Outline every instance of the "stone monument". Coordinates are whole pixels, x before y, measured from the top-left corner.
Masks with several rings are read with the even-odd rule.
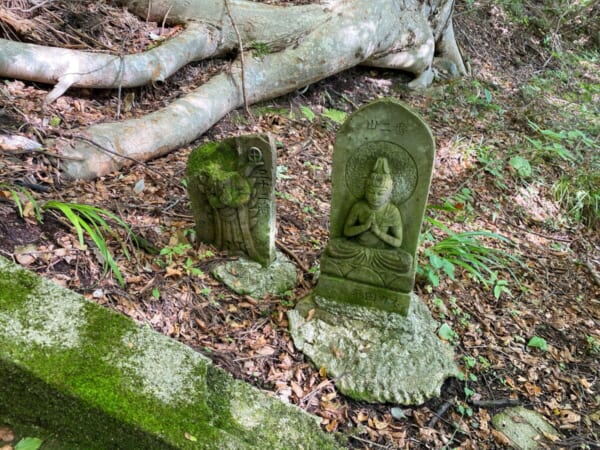
[[[211,142],[197,148],[190,154],[187,165],[188,191],[198,239],[230,254],[240,256],[237,260],[216,265],[212,269],[213,274],[236,292],[261,297],[267,293],[280,293],[292,288],[296,280],[295,267],[275,250],[275,194],[276,150],[273,138],[269,135],[236,136],[219,142]]]
[[[319,366],[336,379],[340,390],[353,398],[370,401],[418,404],[438,394],[445,377],[457,374],[451,347],[438,339],[435,333],[437,325],[426,307],[412,291],[415,277],[417,244],[427,200],[433,165],[435,146],[433,137],[427,125],[405,105],[392,99],[382,99],[369,104],[350,116],[338,133],[333,156],[332,192],[329,242],[321,260],[321,274],[314,293],[300,302],[294,311],[290,312],[290,328],[295,344]]]

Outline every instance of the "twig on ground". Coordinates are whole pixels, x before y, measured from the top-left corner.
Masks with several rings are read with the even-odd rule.
[[[15,10],[28,13],[33,11],[44,6],[49,3],[53,2],[55,0],[45,0],[40,3],[33,6],[27,9],[18,8],[14,8]]]
[[[246,93],[245,73],[245,69],[244,52],[243,45],[239,31],[233,17],[230,6],[229,0],[223,0],[227,11],[228,16],[230,19],[238,41],[239,54],[241,66],[241,81],[242,95],[244,104],[244,108],[247,115],[254,121],[254,117],[250,111]]]
[[[449,400],[445,402],[444,402],[441,407],[437,410],[433,417],[430,420],[427,426],[429,428],[434,428],[434,427],[437,423],[447,411],[454,403],[454,400]]]
[[[324,388],[328,386],[333,384],[334,380],[330,379],[325,379],[320,383],[311,391],[303,397],[300,400],[302,404],[306,404],[313,397]]]
[[[493,408],[507,406],[515,406],[520,404],[520,401],[518,399],[506,398],[501,399],[479,400],[471,400],[472,405],[483,408]]]
[[[302,270],[305,274],[309,272],[309,270],[304,263],[300,260],[298,256],[283,243],[279,240],[276,240],[276,244],[280,249],[294,260]]]
[[[600,287],[600,275],[598,274],[590,261],[587,260],[582,262],[577,262],[587,268],[595,284]]]
[[[12,155],[28,154],[35,153],[39,153],[49,157],[66,160],[79,161],[83,161],[85,158],[77,157],[71,157],[50,152],[40,149],[20,150],[12,151],[4,150],[0,149],[0,152]]]
[[[520,230],[530,234],[534,234],[535,235],[546,239],[551,240],[562,242],[569,242],[569,243],[573,241],[573,239],[569,239],[552,236],[547,235],[540,233],[534,231],[526,228],[521,227],[513,223],[501,218],[500,221],[512,227]]]
[[[366,444],[370,446],[374,446],[378,448],[387,449],[389,449],[389,447],[374,442],[354,435],[349,435],[349,437],[356,440]]]

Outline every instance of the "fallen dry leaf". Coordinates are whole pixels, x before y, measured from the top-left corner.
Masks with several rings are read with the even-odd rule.
[[[10,428],[6,427],[0,427],[0,440],[5,442],[9,442],[13,441],[15,437],[13,432]]]
[[[495,441],[499,445],[507,447],[507,448],[512,446],[512,441],[503,433],[497,430],[493,429],[491,431]]]
[[[577,423],[581,420],[581,416],[573,411],[571,410],[561,410],[560,413],[560,421],[564,424],[572,424]]]

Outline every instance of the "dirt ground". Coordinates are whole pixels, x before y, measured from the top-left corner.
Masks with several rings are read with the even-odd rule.
[[[561,165],[539,164],[533,177],[523,182],[508,161],[532,133],[529,121],[538,114],[548,125],[556,107],[539,96],[528,96],[522,88],[544,73],[561,67],[554,53],[559,45],[564,51],[589,45],[567,40],[544,46],[538,29],[510,15],[500,1],[457,1],[455,21],[459,42],[472,74],[460,80],[439,82],[423,93],[406,90],[409,75],[360,66],[273,101],[252,106],[253,118],[234,110],[196,142],[165,157],[91,181],[68,181],[61,176],[56,159],[40,152],[0,149],[0,253],[104,306],[117,310],[203,353],[233,375],[321,417],[324,430],[348,434],[350,448],[506,448],[505,438],[492,427],[492,415],[516,403],[542,413],[560,433],[548,447],[591,448],[600,440],[600,242],[598,225],[569,221],[550,192],[550,182],[565,170]],[[485,283],[457,265],[454,279],[441,273],[436,286],[425,270],[414,288],[437,319],[451,327],[457,363],[465,373],[464,380],[449,379],[440,397],[417,407],[366,404],[348,399],[294,347],[287,330],[286,312],[315,286],[319,258],[327,243],[332,152],[339,121],[329,119],[331,110],[349,113],[372,100],[386,95],[400,99],[417,111],[431,127],[438,146],[428,216],[444,223],[456,233],[486,230],[506,239],[483,239],[481,243],[509,255],[486,263],[496,278]],[[229,256],[194,240],[192,219],[183,182],[187,157],[194,146],[234,135],[271,132],[278,142],[277,213],[277,245],[298,267],[298,283],[289,294],[258,299],[232,293],[209,275],[210,263]],[[163,84],[117,91],[70,90],[50,106],[42,106],[50,86],[5,79],[0,88],[0,133],[42,140],[91,123],[140,116],[195,88],[228,64],[225,60],[191,63]],[[29,35],[0,17],[0,36],[74,47],[136,52],[148,46],[150,33],[167,35],[179,31],[143,21],[105,2],[51,2],[28,13],[26,0],[10,0],[1,6],[31,25]],[[52,199],[98,206],[114,213],[146,240],[141,250],[123,233],[119,234],[131,253],[129,260],[115,237],[108,242],[125,282],[121,287],[112,273],[105,274],[103,258],[88,239],[83,249],[67,219],[50,210],[43,211],[43,222],[36,220],[34,207]],[[448,236],[429,221],[425,223],[420,262],[423,267],[432,267],[427,251]],[[585,76],[598,85],[598,57]],[[600,133],[597,121],[589,133],[598,150]],[[23,207],[22,218],[11,194],[18,191]],[[35,202],[16,188],[25,186]],[[600,91],[593,100],[600,105]]]

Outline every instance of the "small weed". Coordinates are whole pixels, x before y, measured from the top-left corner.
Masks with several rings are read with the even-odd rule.
[[[417,270],[418,274],[428,279],[435,288],[440,282],[440,275],[444,274],[452,280],[456,280],[455,273],[457,267],[462,268],[475,280],[485,285],[494,287],[498,286],[498,296],[504,292],[509,292],[507,286],[498,280],[498,274],[495,268],[505,268],[511,263],[520,263],[519,259],[508,253],[495,248],[486,246],[480,239],[490,239],[505,243],[510,242],[507,238],[501,235],[487,231],[472,231],[456,233],[434,218],[429,217],[425,219],[431,227],[422,236],[422,240],[433,242],[434,239],[430,229],[435,227],[447,234],[447,237],[428,246],[423,246],[423,253],[427,259],[427,263],[419,266]]]
[[[292,308],[294,305],[294,293],[291,291],[285,291],[281,296],[280,302],[282,306],[284,306],[287,308]]]
[[[205,274],[204,273],[200,268],[194,267],[195,262],[191,259],[193,258],[188,257],[185,262],[184,267],[185,270],[188,276],[192,276],[201,277]]]
[[[275,196],[278,198],[284,199],[295,203],[300,203],[300,201],[295,197],[291,194],[287,192],[275,191]]]
[[[311,206],[304,206],[302,209],[302,210],[305,214],[314,215],[316,214],[316,210]]]
[[[52,210],[57,211],[64,215],[74,227],[79,239],[80,246],[84,247],[84,230],[99,250],[105,261],[105,273],[110,269],[115,275],[120,285],[124,287],[125,283],[119,269],[108,247],[107,238],[109,236],[114,238],[120,242],[123,253],[129,259],[129,254],[125,245],[113,228],[109,224],[106,220],[111,220],[115,222],[129,234],[133,235],[135,241],[135,235],[127,224],[114,214],[104,209],[88,205],[50,200],[43,205],[43,210]]]
[[[596,354],[600,353],[600,343],[597,339],[590,335],[586,336],[586,341],[589,349],[591,353]]]
[[[175,257],[183,255],[193,248],[191,245],[186,243],[179,243],[171,247],[166,247],[160,250],[160,255],[163,256],[167,266],[171,266],[173,263]]]
[[[249,47],[249,48],[252,52],[252,53],[255,58],[259,58],[270,53],[271,53],[271,49],[267,43],[259,42],[252,42]]]
[[[198,252],[198,259],[201,260],[207,259],[215,256],[214,252],[213,252],[210,250],[202,250]]]
[[[547,341],[546,340],[542,338],[537,336],[533,336],[529,341],[527,344],[528,347],[541,349],[543,351],[547,351],[548,349]]]
[[[529,161],[525,158],[521,156],[517,155],[512,157],[509,161],[509,166],[513,168],[518,177],[523,179],[527,179],[531,177],[533,173],[533,171]]]
[[[504,190],[508,188],[505,181],[504,161],[498,157],[498,149],[492,146],[483,145],[477,148],[477,159],[482,166],[484,171],[491,175],[495,185],[499,188]]]
[[[0,183],[0,189],[5,189],[7,193],[14,202],[17,209],[21,218],[23,218],[27,209],[27,205],[29,204],[34,213],[36,220],[40,223],[44,222],[43,221],[40,208],[37,202],[32,195],[30,191],[20,186],[11,186],[4,183]],[[19,194],[25,197],[29,202],[24,204]]]
[[[347,117],[347,113],[346,112],[335,109],[328,109],[326,108],[322,114],[322,116],[326,118],[339,125],[343,124]]]
[[[311,110],[313,109],[303,105],[299,107],[302,114],[308,121],[312,123],[316,117],[315,113]]]
[[[41,207],[28,190],[20,186],[10,186],[1,182],[0,189],[5,189],[17,208],[21,217],[33,215],[39,223],[43,223],[42,210],[49,210],[63,215],[75,229],[81,247],[85,247],[84,233],[90,237],[104,259],[104,275],[110,270],[114,273],[120,285],[125,285],[122,275],[108,247],[107,238],[111,237],[117,240],[121,245],[124,254],[128,260],[130,256],[125,244],[107,221],[112,221],[122,228],[138,243],[142,241],[123,220],[110,211],[98,207],[76,203],[71,203],[54,200],[46,201]],[[22,200],[21,195],[27,199],[27,204]]]
[[[438,332],[439,337],[453,344],[455,344],[458,338],[458,336],[447,323],[444,323],[439,327]]]
[[[445,305],[443,300],[439,297],[435,296],[432,300],[432,302],[434,306],[439,312],[438,314],[440,319],[442,319],[442,320],[446,318],[447,309]]]
[[[303,164],[303,166],[313,171],[319,171],[323,170],[323,166],[316,164],[314,164],[309,161],[305,161]]]
[[[553,186],[553,191],[556,199],[567,212],[569,216],[576,222],[581,222],[591,227],[595,227],[600,221],[600,157],[597,157],[596,163],[591,165],[582,164],[574,168],[571,174],[562,176]]]
[[[474,116],[480,116],[480,109],[485,111],[486,110],[502,113],[503,109],[501,106],[493,101],[493,93],[486,87],[484,87],[480,81],[476,80],[473,82],[473,86],[476,90],[476,93],[468,95],[467,94],[466,101],[472,105],[471,112]]]
[[[294,177],[293,176],[289,174],[289,169],[287,166],[283,165],[278,165],[276,168],[276,178],[280,180],[290,179]]]

